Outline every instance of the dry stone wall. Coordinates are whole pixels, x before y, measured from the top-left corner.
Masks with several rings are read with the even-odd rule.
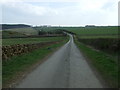
[[[57,43],[59,42],[43,42],[45,43],[41,43],[29,44],[22,44],[12,45],[6,46],[2,46],[2,60],[5,61],[9,58],[13,56],[18,55],[25,53],[30,52],[36,49],[41,48],[45,46],[46,46]]]

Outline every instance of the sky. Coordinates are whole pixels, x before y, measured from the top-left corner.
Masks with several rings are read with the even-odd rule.
[[[0,23],[13,24],[21,24],[38,25],[49,25],[72,26],[76,26],[95,25],[103,26],[110,25],[118,25],[118,4],[119,0],[0,0],[0,8],[1,6],[0,13],[1,11],[0,18],[1,19]]]

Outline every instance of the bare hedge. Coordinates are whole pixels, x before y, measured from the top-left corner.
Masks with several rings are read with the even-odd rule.
[[[108,38],[107,39],[105,38],[91,39],[82,39],[78,38],[79,41],[83,43],[91,46],[99,50],[106,51],[104,52],[111,53],[118,53],[120,50],[120,46],[119,48],[120,44],[120,39]]]

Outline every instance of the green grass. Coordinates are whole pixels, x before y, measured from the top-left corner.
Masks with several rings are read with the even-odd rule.
[[[2,44],[5,45],[9,45],[20,44],[24,44],[35,43],[46,42],[55,41],[64,40],[65,37],[43,37],[39,38],[21,38],[7,39],[2,39]]]
[[[56,48],[61,46],[68,41],[68,38],[67,38],[65,39],[64,40],[64,41],[57,44],[55,44],[45,47],[41,48],[29,53],[23,54],[18,56],[14,56],[9,60],[7,62],[3,62],[2,71],[3,69],[3,75],[2,73],[3,77],[2,78],[3,82],[3,86],[5,86],[8,82],[9,84],[10,80],[14,78],[15,76],[16,78],[17,73],[20,72],[24,71],[25,69],[31,67],[29,66],[36,64],[34,63],[38,62],[48,55],[49,53],[53,52]],[[48,49],[48,47],[50,48],[52,49]]]
[[[104,80],[106,80],[108,84],[112,87],[119,87],[117,86],[118,82],[117,84],[118,80],[118,65],[115,61],[114,58],[109,57],[109,56],[104,53],[100,51],[96,51],[91,48],[87,47],[86,45],[81,43],[76,40],[75,41],[75,42],[79,48],[85,55],[85,57],[86,55],[88,59],[89,57],[89,59],[95,68],[99,71],[102,76]]]
[[[26,28],[20,28],[8,29],[7,29],[3,31],[8,31],[17,32],[21,34],[30,35],[38,35],[38,32],[33,28],[30,27]]]

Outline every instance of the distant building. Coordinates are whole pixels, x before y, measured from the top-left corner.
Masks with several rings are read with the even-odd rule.
[[[95,27],[95,25],[87,25],[84,27]]]
[[[51,25],[42,25],[42,27],[51,27]]]

